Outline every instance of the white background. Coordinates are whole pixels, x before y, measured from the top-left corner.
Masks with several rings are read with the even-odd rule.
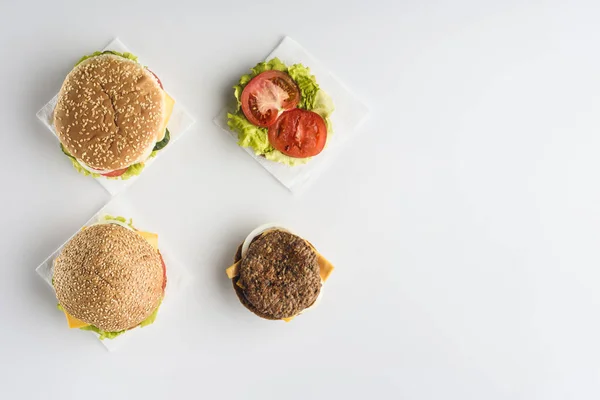
[[[410,399],[594,399],[600,398],[600,179],[600,27],[600,4],[596,1],[441,1],[335,2],[163,1],[126,5],[110,2],[3,2],[0,6],[0,107],[3,124],[1,161],[0,398],[283,399],[391,398]],[[196,125],[125,194],[197,279],[180,311],[162,315],[146,336],[116,353],[107,353],[90,334],[68,330],[47,286],[33,269],[108,200],[108,195],[96,181],[77,175],[35,113],[56,91],[77,58],[102,47],[116,36],[141,55],[197,119]],[[271,51],[285,33],[300,42],[363,98],[373,111],[358,139],[349,144],[337,162],[302,196],[293,196],[211,122],[241,74]],[[286,223],[314,243],[337,267],[319,307],[289,324],[260,320],[240,306],[223,271],[246,234],[259,223],[276,220]]]

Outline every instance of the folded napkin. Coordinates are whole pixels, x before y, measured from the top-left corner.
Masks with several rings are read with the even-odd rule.
[[[276,57],[289,66],[297,63],[301,63],[310,69],[321,89],[331,96],[335,109],[330,118],[333,126],[333,133],[329,135],[327,147],[318,155],[314,157],[306,164],[292,167],[268,160],[261,156],[257,156],[251,148],[244,148],[248,154],[252,157],[286,187],[294,193],[299,193],[318,177],[323,170],[331,163],[346,141],[354,137],[358,133],[358,128],[366,119],[369,112],[367,106],[360,100],[337,78],[299,44],[289,37],[285,37],[279,45],[267,56],[266,61]],[[237,133],[231,131],[227,124],[227,113],[235,111],[233,106],[226,106],[214,120],[217,125],[229,133],[237,143],[238,138]],[[254,67],[255,63],[249,63],[248,68]],[[232,88],[231,98],[234,99]],[[237,79],[232,85],[237,84]]]

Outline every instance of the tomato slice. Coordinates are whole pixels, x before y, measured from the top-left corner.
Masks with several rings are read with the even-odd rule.
[[[158,83],[162,90],[163,89],[164,91],[164,88],[161,81],[158,77],[154,72],[147,68],[148,71],[157,79]]]
[[[286,155],[296,158],[302,158],[315,156],[321,152],[326,144],[327,136],[327,128],[324,119],[318,114],[313,112],[300,109],[294,109],[283,113],[269,129],[268,134],[269,141],[273,147]]]
[[[279,71],[272,70],[263,72],[252,79],[245,87],[241,96],[242,110],[247,119],[253,124],[262,127],[269,127],[275,122],[281,112],[295,108],[298,104],[301,96],[298,87],[293,79],[287,73]]]
[[[164,292],[166,287],[167,281],[166,269],[166,265],[163,258],[161,252],[160,254],[160,251],[158,252],[161,259],[163,271],[163,284],[162,289],[164,294]]]
[[[116,177],[120,176],[126,172],[128,168],[125,168],[116,170],[106,173],[101,173],[102,176],[109,177]]]

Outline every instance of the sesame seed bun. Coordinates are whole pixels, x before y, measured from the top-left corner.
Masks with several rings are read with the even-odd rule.
[[[240,261],[239,275],[232,280],[233,286],[240,301],[245,307],[260,317],[272,320],[276,320],[293,317],[312,305],[316,300],[321,290],[321,282],[316,253],[305,240],[286,231],[278,230],[271,230],[256,237],[251,243],[244,258],[240,246],[235,257],[235,262]]]
[[[69,153],[93,169],[102,170],[113,170],[125,168],[137,162],[154,144],[160,135],[166,107],[164,93],[154,75],[137,62],[112,54],[103,54],[85,60],[75,67],[67,76],[58,95],[58,100],[54,113],[54,124],[60,141]]]
[[[114,224],[104,224],[87,227],[65,245],[55,262],[54,273],[54,286],[59,304],[72,316],[108,332],[115,332],[135,327],[147,318],[159,306],[163,293],[163,269],[160,255],[145,239],[135,232]]]

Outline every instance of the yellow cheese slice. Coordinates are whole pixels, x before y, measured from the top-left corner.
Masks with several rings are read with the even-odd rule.
[[[158,134],[157,139],[156,141],[159,142],[163,140],[165,135],[165,131],[167,127],[169,121],[174,107],[175,102],[173,98],[171,98],[165,91],[165,116],[162,127]]]
[[[241,262],[241,260],[240,260],[226,269],[226,273],[229,279],[233,279],[235,277],[239,275],[239,266]]]
[[[158,250],[158,234],[154,233],[147,232],[141,231],[137,231],[137,233],[145,239],[157,250]]]
[[[334,270],[334,266],[324,257],[317,251],[315,249],[315,251],[317,255],[317,261],[319,265],[320,273],[321,280],[324,282],[327,280],[333,271]]]
[[[87,326],[91,325],[90,324],[75,318],[70,315],[65,311],[63,310],[67,320],[69,328],[79,328]]]
[[[321,280],[325,283],[333,271],[334,270],[334,266],[323,256],[307,241],[305,242],[316,252],[317,256],[317,260],[319,267]]]
[[[294,317],[284,318],[281,319],[286,322],[287,324],[287,322],[291,322],[295,317],[294,315]]]

